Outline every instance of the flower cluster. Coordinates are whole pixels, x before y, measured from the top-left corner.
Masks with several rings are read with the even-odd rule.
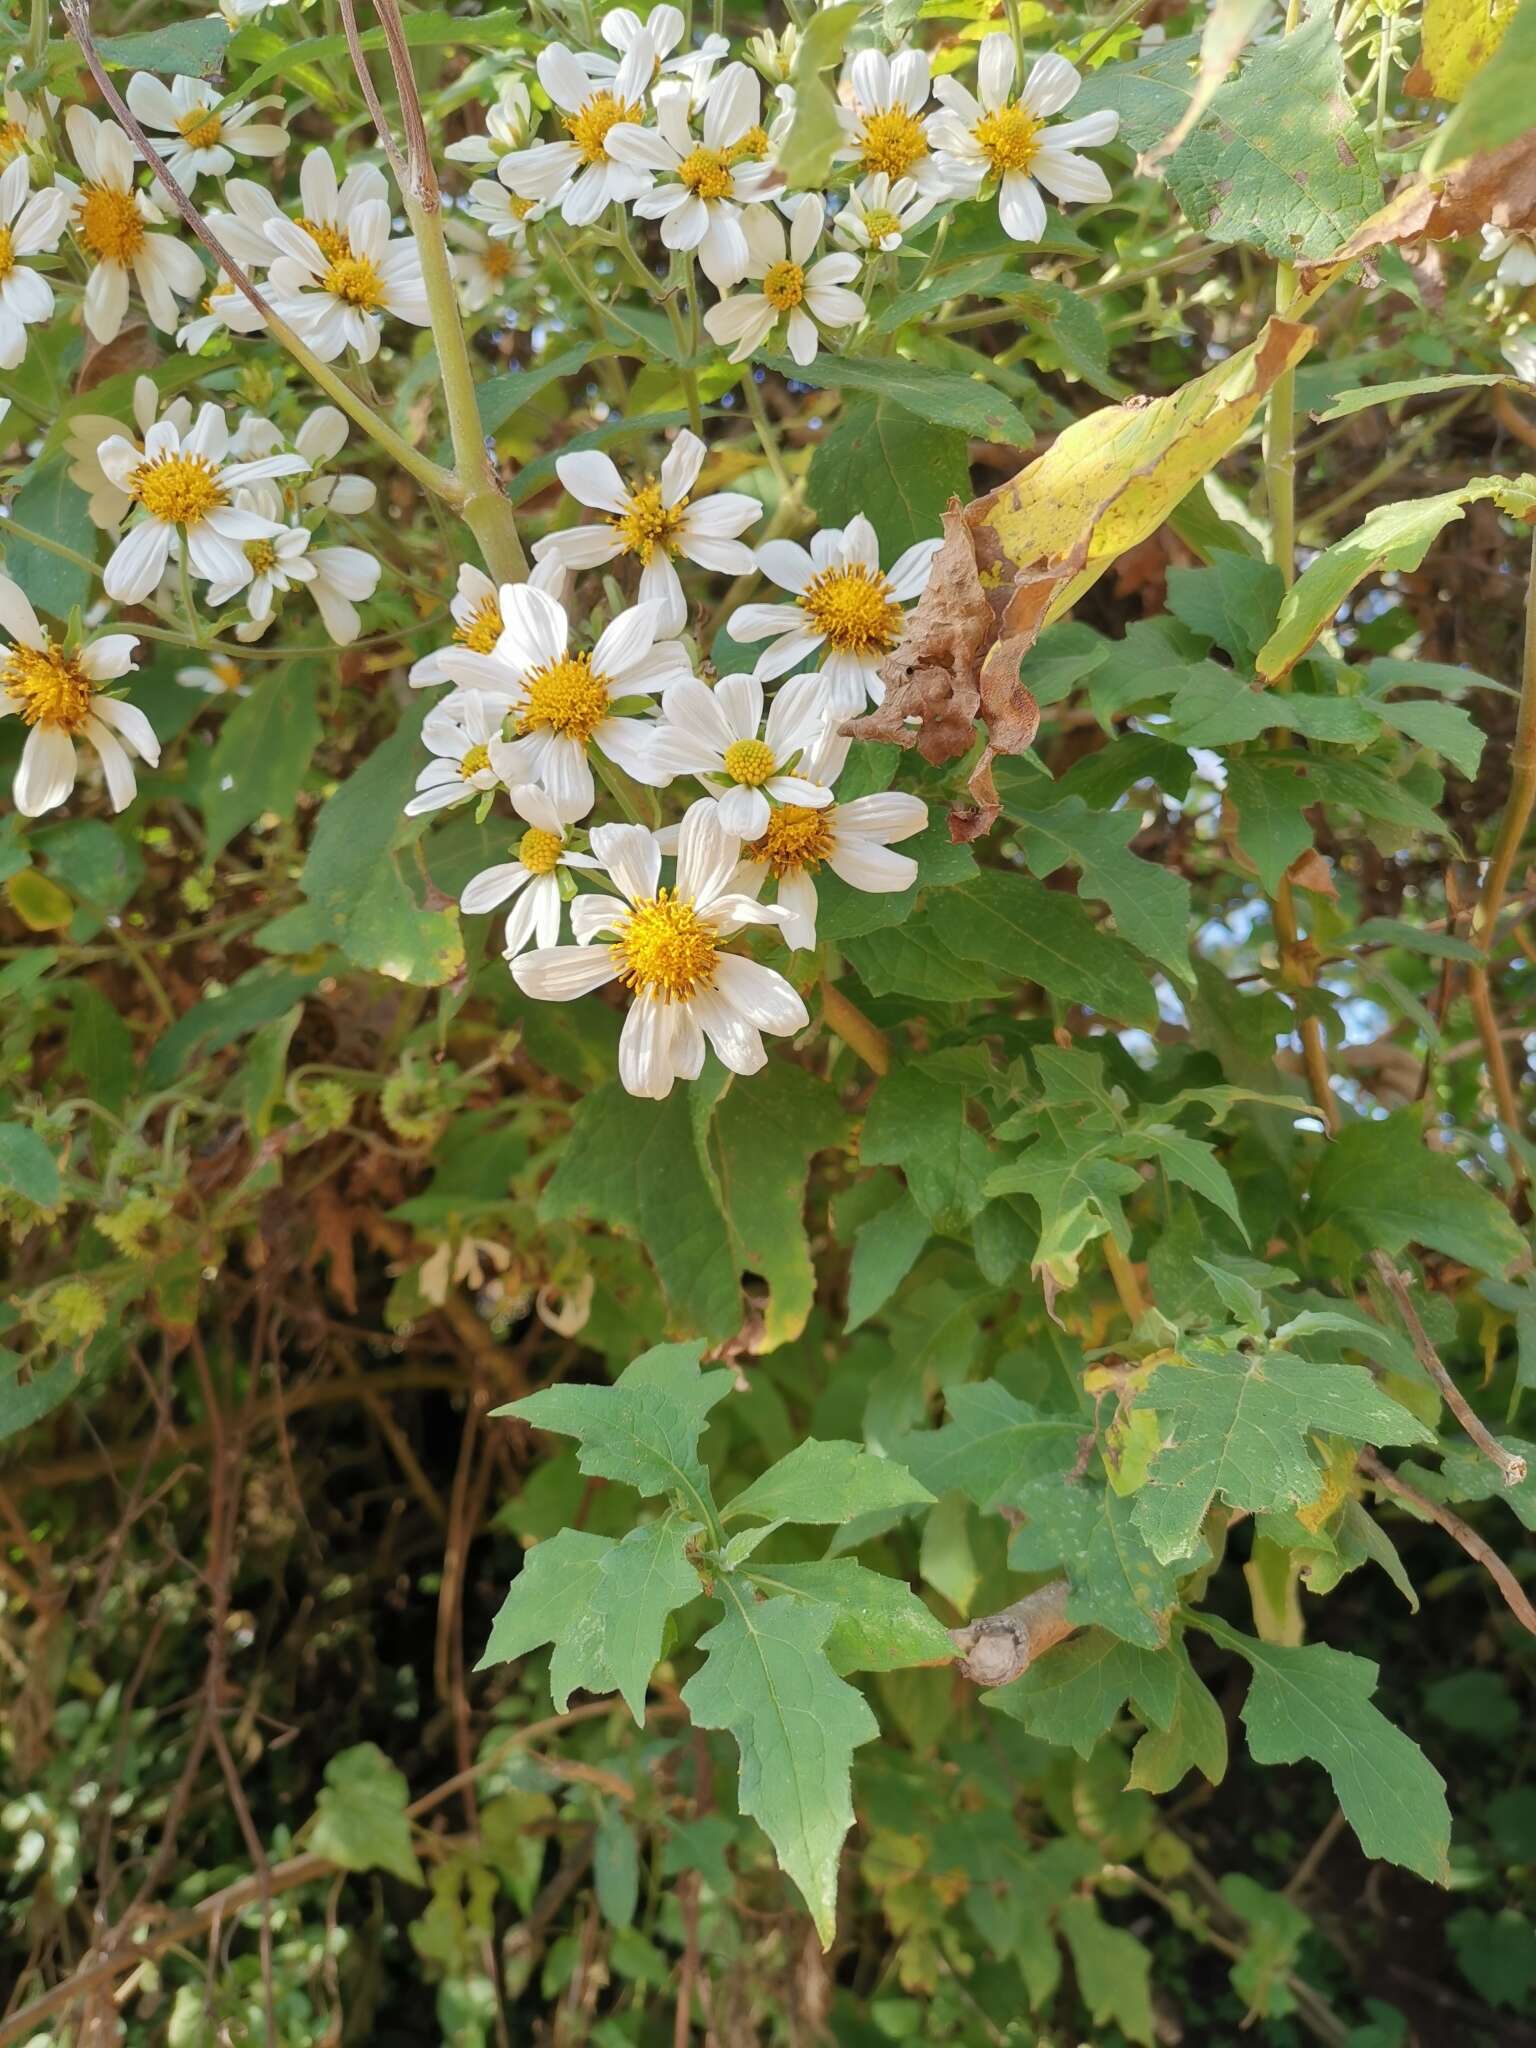
[[[815,535],[810,552],[770,541],[755,552],[738,537],[762,514],[759,501],[741,493],[694,494],[708,454],[698,437],[680,430],[656,478],[628,482],[605,455],[563,457],[558,473],[575,500],[603,516],[547,536],[532,580],[498,589],[473,569],[461,571],[453,641],[416,664],[414,685],[452,685],[425,718],[422,737],[430,753],[407,809],[416,816],[475,801],[482,815],[502,796],[523,825],[509,858],[478,873],[461,893],[461,910],[476,915],[509,904],[503,946],[518,986],[530,997],[563,1000],[617,981],[632,997],[620,1045],[620,1078],[632,1092],[657,1098],[699,1071],[706,1040],[732,1072],[753,1073],[765,1060],[761,1035],[796,1031],[808,1020],[786,976],[743,952],[739,936],[760,926],[797,951],[816,947],[817,874],[824,866],[854,890],[905,890],[916,880],[917,863],[890,847],[924,827],[927,807],[915,796],[890,793],[837,802],[835,786],[850,749],[837,727],[881,688],[873,668],[901,634],[905,603],[920,594],[937,543],[908,550],[887,576],[868,520]],[[674,556],[724,575],[762,568],[794,593],[793,605],[738,607],[727,624],[735,640],[769,640],[754,671],[705,682],[684,632],[689,619]],[[639,560],[639,600],[616,611],[589,646],[555,589],[625,555]],[[622,805],[680,782],[700,789],[675,827],[589,822],[601,790]],[[801,669],[766,702],[766,687],[795,666]],[[559,944],[566,903],[574,944]]]

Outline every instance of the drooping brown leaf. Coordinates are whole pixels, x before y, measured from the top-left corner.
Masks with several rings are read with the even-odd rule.
[[[1368,219],[1331,258],[1302,272],[1304,286],[1345,264],[1370,257],[1382,249],[1480,234],[1485,225],[1510,232],[1536,229],[1536,132],[1535,128],[1492,153],[1470,157],[1443,176],[1434,179],[1414,178],[1403,183],[1385,206]]]

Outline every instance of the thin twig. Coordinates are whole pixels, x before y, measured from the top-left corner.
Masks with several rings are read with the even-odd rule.
[[[1035,1659],[1074,1632],[1076,1625],[1066,1620],[1067,1580],[1061,1579],[1047,1583],[1000,1612],[975,1619],[964,1627],[948,1631],[959,1655],[958,1668],[962,1675],[983,1686],[1005,1685],[1020,1676]]]
[[[1488,1572],[1514,1617],[1531,1633],[1536,1636],[1536,1609],[1511,1570],[1479,1533],[1446,1506],[1431,1499],[1388,1468],[1372,1450],[1362,1448],[1357,1468],[1378,1488],[1397,1497],[1436,1524]]]
[[[339,10],[350,57],[369,113],[402,194],[407,190],[408,174],[377,92],[362,45],[352,0],[339,0]]]
[[[1505,1450],[1474,1413],[1433,1346],[1418,1315],[1405,1278],[1385,1252],[1372,1252],[1372,1263],[1399,1309],[1419,1364],[1430,1377],[1466,1433],[1480,1451],[1499,1470],[1507,1488],[1521,1484],[1527,1476],[1527,1460]]]

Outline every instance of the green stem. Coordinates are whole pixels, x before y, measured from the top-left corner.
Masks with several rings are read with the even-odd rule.
[[[1511,757],[1510,794],[1491,850],[1472,926],[1472,941],[1485,955],[1489,952],[1511,873],[1536,802],[1536,535],[1533,539],[1527,593],[1520,703]]]
[[[1079,69],[1085,66],[1091,59],[1118,31],[1127,22],[1137,17],[1141,12],[1146,0],[1128,0],[1124,3],[1091,43],[1087,44],[1079,54],[1077,61]]]
[[[769,467],[782,493],[788,496],[794,487],[783,462],[774,428],[749,363],[742,379],[742,388],[746,398],[747,408],[752,418]]]
[[[1275,378],[1267,403],[1264,448],[1266,492],[1271,527],[1271,558],[1289,589],[1295,578],[1295,369],[1288,368]],[[1295,272],[1291,265],[1281,264],[1277,272],[1276,313],[1286,317],[1295,291]]]
[[[102,573],[96,563],[74,549],[47,536],[30,529],[7,514],[0,521],[0,541],[13,537],[40,548],[86,571],[95,579]]]

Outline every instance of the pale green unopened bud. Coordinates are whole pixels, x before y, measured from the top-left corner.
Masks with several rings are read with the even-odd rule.
[[[74,1279],[60,1283],[32,1308],[33,1319],[44,1342],[55,1348],[77,1348],[89,1342],[104,1325],[107,1314],[107,1302],[95,1284],[83,1279]]]

